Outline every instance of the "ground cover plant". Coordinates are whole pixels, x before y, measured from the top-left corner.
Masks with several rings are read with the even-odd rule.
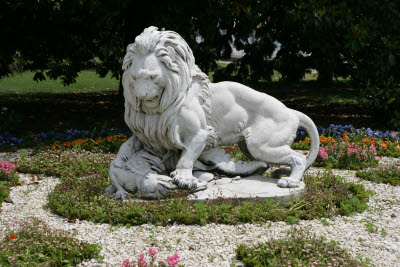
[[[32,158],[25,159],[21,160],[18,171],[36,174],[44,174],[50,176],[56,176],[67,180],[82,177],[102,175],[103,176],[107,176],[111,161],[115,158],[115,154],[103,153],[95,153],[79,148],[74,148],[72,149],[58,149],[43,151],[41,151]]]
[[[371,169],[364,171],[360,171],[356,172],[356,176],[362,179],[368,180],[373,182],[390,184],[394,186],[399,186],[400,184],[400,168],[399,164],[392,164],[388,166],[380,166],[376,169]]]
[[[301,219],[310,219],[340,215],[346,215],[356,212],[362,212],[367,206],[369,194],[363,186],[344,182],[342,178],[335,176],[328,172],[323,172],[316,176],[306,176],[305,181],[309,188],[301,198],[281,207],[272,201],[257,200],[245,202],[234,199],[219,199],[193,204],[189,203],[184,195],[161,201],[150,202],[128,201],[121,204],[103,196],[103,191],[110,183],[108,177],[109,166],[114,156],[110,154],[95,153],[78,149],[56,149],[41,152],[29,159],[21,162],[18,170],[22,172],[40,173],[60,177],[61,183],[50,193],[48,207],[55,213],[73,220],[74,219],[89,220],[114,224],[122,224],[137,225],[148,223],[163,225],[168,225],[174,223],[203,225],[212,222],[216,223],[233,224],[271,221],[286,221],[290,223],[294,223]]]
[[[334,241],[328,242],[322,238],[296,229],[291,231],[287,239],[279,240],[273,240],[261,243],[253,247],[243,245],[239,245],[236,250],[236,258],[244,262],[245,267],[260,266],[355,266],[366,266],[366,262],[361,261],[353,258]]]
[[[4,161],[0,162],[0,207],[4,200],[4,199],[9,197],[9,192],[10,194],[9,188],[14,186],[18,183],[19,179],[17,175],[16,174],[16,167],[18,167],[18,165],[16,166],[12,163],[7,161]]]
[[[39,264],[44,264],[40,266],[68,266],[75,265],[86,259],[98,257],[101,249],[99,245],[80,241],[74,237],[74,235],[65,231],[51,229],[47,224],[35,218],[28,218],[27,220],[12,222],[8,225],[0,243],[0,266],[35,266]]]

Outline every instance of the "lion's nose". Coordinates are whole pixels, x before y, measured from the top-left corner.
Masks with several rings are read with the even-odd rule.
[[[148,82],[144,81],[138,81],[136,85],[135,83],[136,95],[137,98],[144,100],[149,100],[153,98],[154,98],[155,91],[153,87]]]
[[[147,95],[148,97],[148,92],[142,88],[141,87],[138,91],[137,89],[137,97],[141,99],[146,99]]]

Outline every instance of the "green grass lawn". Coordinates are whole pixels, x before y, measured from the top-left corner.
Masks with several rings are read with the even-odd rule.
[[[76,83],[66,86],[62,84],[60,79],[54,80],[50,80],[47,76],[45,81],[39,82],[33,81],[34,72],[30,72],[16,73],[12,76],[0,79],[0,94],[6,95],[11,94],[21,94],[56,93],[93,93],[105,91],[118,91],[119,81],[111,78],[111,75],[107,75],[104,79],[99,77],[94,70],[85,70],[80,72],[76,80]]]

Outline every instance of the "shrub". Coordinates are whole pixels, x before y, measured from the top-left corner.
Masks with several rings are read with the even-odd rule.
[[[10,183],[10,185],[14,184],[18,181],[18,177],[15,173],[15,170],[18,165],[16,166],[10,162],[8,162],[7,160],[5,161],[0,162],[0,181],[5,181],[9,183]]]
[[[290,234],[287,239],[279,240],[272,240],[264,243],[260,243],[254,247],[250,247],[243,245],[239,245],[236,250],[236,258],[243,261],[246,266],[359,266],[363,265],[363,262],[353,258],[343,249],[338,246],[336,241],[326,242],[323,238],[295,229]]]
[[[0,181],[0,206],[3,203],[4,199],[9,197],[10,193],[9,189],[9,185],[8,183],[4,181]]]
[[[69,233],[65,231],[51,229],[47,224],[35,218],[31,218],[21,221],[13,222],[6,226],[5,234],[0,246],[0,265],[5,266],[34,266],[40,263],[50,266],[63,266],[79,264],[82,260],[95,257],[98,257],[101,247],[96,244],[91,244],[77,240]]]
[[[21,121],[13,110],[8,110],[7,107],[1,107],[0,105],[0,119],[1,117],[0,124],[0,134],[5,132],[6,130],[11,131],[9,130],[14,130],[16,127]]]
[[[0,162],[0,207],[2,202],[3,202],[5,198],[9,197],[9,187],[15,186],[17,183],[19,179],[18,175],[16,175],[16,170],[15,172],[16,167],[15,165],[7,161],[2,161],[4,162]]]

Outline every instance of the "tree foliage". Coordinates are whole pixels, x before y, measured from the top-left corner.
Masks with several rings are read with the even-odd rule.
[[[218,30],[225,25],[232,25],[234,21],[231,11],[234,7],[230,1],[203,0],[199,1],[187,1],[183,0],[167,1],[160,0],[152,1],[143,1],[121,0],[116,1],[82,0],[55,1],[51,0],[9,0],[4,2],[0,12],[0,23],[9,27],[0,27],[0,34],[8,40],[0,43],[0,78],[12,73],[13,63],[17,62],[23,64],[25,70],[36,71],[35,80],[45,79],[44,73],[51,79],[61,78],[63,83],[67,85],[74,82],[79,71],[88,67],[95,67],[98,73],[103,77],[110,71],[115,78],[120,78],[121,72],[121,64],[127,44],[134,42],[134,38],[143,31],[145,27],[152,25],[179,32],[191,45],[200,66],[207,70],[215,64],[215,60],[219,58],[221,51],[229,52],[230,47],[228,41],[233,37],[229,34],[223,34]],[[197,43],[195,38],[200,35],[204,38],[205,42]]]
[[[298,81],[311,69],[318,70],[320,81],[328,81],[335,77],[349,77],[363,88],[364,104],[376,110],[393,126],[400,127],[400,70],[397,66],[400,61],[400,1],[378,0],[365,1],[355,0],[330,1],[326,0],[201,0],[197,1],[175,0],[165,1],[161,0],[147,1],[117,0],[113,1],[87,0],[7,0],[2,2],[0,13],[0,24],[8,26],[0,28],[1,35],[6,40],[0,43],[0,77],[10,74],[19,63],[27,70],[36,71],[35,80],[43,80],[46,74],[50,79],[60,78],[64,84],[73,83],[80,70],[90,67],[96,69],[100,76],[104,76],[109,72],[118,80],[121,75],[121,63],[126,47],[146,27],[152,25],[178,32],[187,40],[195,55],[197,64],[206,72],[216,67],[216,60],[230,57],[232,50],[230,43],[245,51],[244,57],[215,73],[215,80],[229,79],[238,81],[266,79],[270,81],[274,69],[278,70],[286,80]],[[278,41],[281,47],[275,58],[271,58]]]
[[[272,68],[277,69],[286,80],[299,81],[309,69],[316,69],[319,74],[318,81],[330,81],[334,77],[349,77],[359,86],[363,89],[363,104],[372,109],[380,120],[386,120],[388,126],[400,128],[400,69],[398,65],[400,61],[400,1],[384,1],[374,0],[365,2],[356,0],[348,1],[309,0],[287,1],[270,0],[268,1],[250,1],[246,6],[248,11],[245,24],[238,24],[234,26],[235,44],[239,47],[243,48],[246,54],[241,60],[233,63],[226,68],[216,73],[216,79],[253,80],[264,79],[269,80],[272,73]],[[275,40],[282,44],[275,58],[271,59]],[[247,36],[242,33],[255,32],[255,42],[247,43]]]

